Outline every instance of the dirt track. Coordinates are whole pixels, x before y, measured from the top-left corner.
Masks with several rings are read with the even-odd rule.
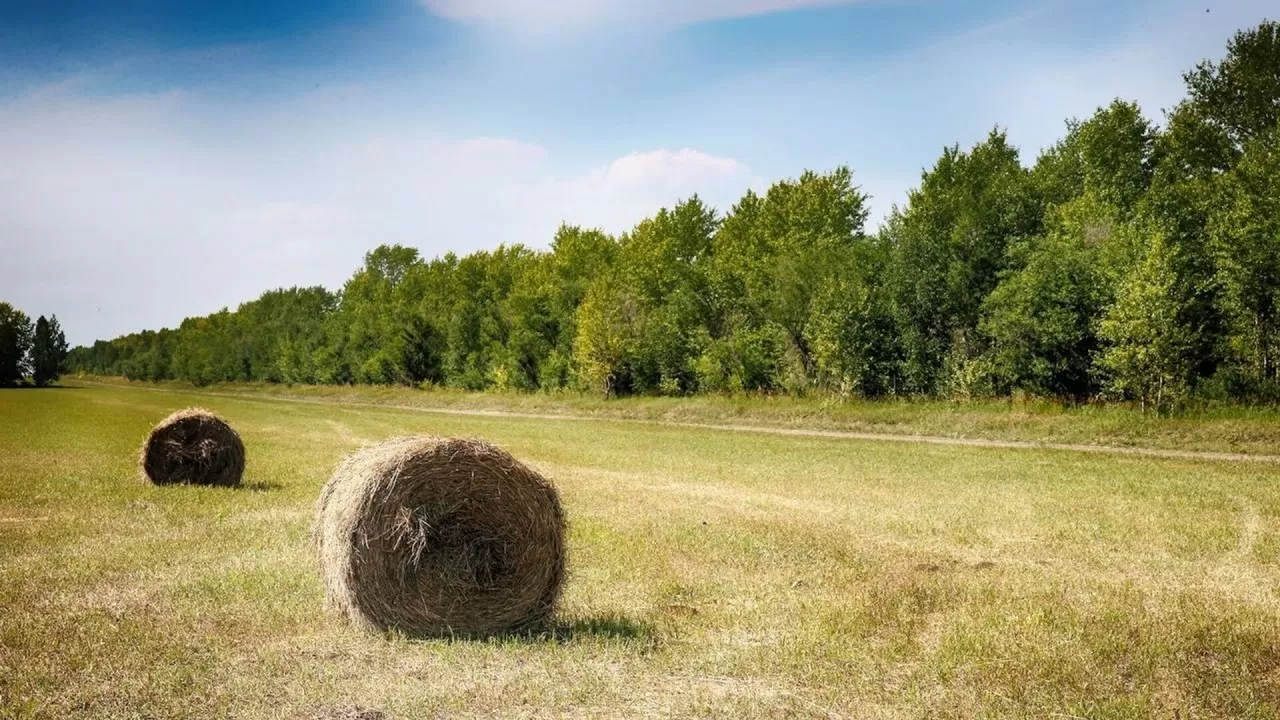
[[[606,421],[732,432],[869,441],[1012,449],[1049,450],[1163,458],[1280,464],[1280,455],[1253,454],[1061,443],[1050,443],[904,434],[898,434],[731,424],[723,424],[566,414],[530,413],[512,411],[423,407],[419,406],[291,397],[270,396],[240,393],[161,388],[147,388],[79,380],[78,384],[111,388],[194,395],[265,402],[281,402],[320,405],[331,405],[451,415],[561,421]]]

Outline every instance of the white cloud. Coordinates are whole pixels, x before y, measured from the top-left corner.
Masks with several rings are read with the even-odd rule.
[[[618,233],[661,207],[669,207],[677,200],[696,194],[722,211],[726,210],[749,188],[760,189],[762,182],[741,162],[686,148],[677,151],[663,150],[629,154],[581,176],[553,182],[546,188],[554,199],[550,206],[562,208],[566,218],[585,225],[599,226]]]
[[[649,183],[655,180],[681,181],[688,178],[730,176],[747,172],[747,168],[741,163],[732,159],[716,157],[693,149],[686,148],[678,151],[660,150],[643,153],[633,153],[616,160],[606,168],[592,173],[592,181],[601,184],[628,187]]]
[[[303,99],[225,118],[217,105],[184,93],[92,99],[59,90],[37,94],[0,108],[0,287],[3,298],[34,314],[58,313],[73,343],[177,323],[184,317],[234,306],[276,286],[322,284],[335,289],[358,267],[364,252],[383,242],[418,246],[427,256],[512,243],[546,246],[561,220],[621,232],[658,208],[695,193],[725,207],[755,180],[743,163],[690,149],[633,153],[593,168],[563,168],[543,146],[501,137],[451,138],[414,130],[349,126],[341,118],[344,96]]]
[[[604,24],[640,22],[662,26],[679,26],[721,19],[748,17],[808,8],[854,4],[858,0],[651,0],[647,2],[634,2],[630,0],[422,0],[423,5],[432,13],[452,20],[490,24],[527,33],[543,33],[577,29]]]

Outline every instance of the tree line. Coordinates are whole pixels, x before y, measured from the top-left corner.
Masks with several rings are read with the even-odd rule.
[[[583,390],[610,395],[723,392],[968,397],[1023,393],[1072,401],[1117,397],[1164,408],[1194,397],[1274,403],[1280,391],[1280,24],[1266,21],[1233,36],[1221,61],[1205,61],[1184,75],[1186,95],[1156,127],[1134,103],[1117,100],[1086,119],[1068,121],[1065,136],[1027,165],[999,128],[971,148],[949,147],[876,231],[867,230],[867,200],[846,166],[780,181],[760,195],[750,191],[722,215],[695,196],[655,213],[621,236],[563,224],[545,252],[515,244],[460,257],[451,253],[429,260],[406,246],[379,246],[337,293],[319,287],[273,290],[237,308],[186,320],[177,328],[142,332],[74,349],[68,362],[74,370],[142,379],[308,383],[437,384],[468,389]]]
[[[0,302],[0,387],[8,387],[22,384],[29,379],[36,387],[44,387],[57,380],[64,370],[68,354],[68,344],[55,315],[47,319],[42,314],[34,324],[26,314],[6,302]]]

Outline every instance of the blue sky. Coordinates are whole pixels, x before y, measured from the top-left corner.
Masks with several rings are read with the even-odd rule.
[[[647,214],[695,192],[725,210],[742,192],[800,172],[848,164],[872,199],[874,227],[948,144],[977,142],[995,125],[1006,128],[1027,162],[1062,133],[1063,122],[1119,97],[1138,101],[1155,121],[1182,96],[1181,73],[1203,58],[1220,56],[1231,32],[1264,19],[1269,2],[920,0],[463,0],[163,2],[159,0],[0,0],[0,296],[33,314],[58,313],[73,343],[167,325],[247,300],[274,286],[323,284],[336,289],[359,264],[364,252],[382,242],[412,244],[429,256],[517,242],[544,247],[561,220],[622,232]]]

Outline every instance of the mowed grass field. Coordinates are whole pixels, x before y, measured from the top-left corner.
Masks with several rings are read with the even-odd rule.
[[[398,409],[96,387],[0,391],[0,718],[341,718],[359,707],[398,719],[428,717],[1274,718],[1280,715],[1280,465],[785,436],[622,422],[443,415]],[[570,520],[570,574],[556,630],[538,637],[456,642],[361,634],[327,613],[308,534],[315,498],[336,461],[361,445],[406,432],[481,436],[501,445],[557,482]],[[210,407],[238,428],[249,452],[246,489],[153,488],[137,479],[136,450],[152,423],[188,404]]]

